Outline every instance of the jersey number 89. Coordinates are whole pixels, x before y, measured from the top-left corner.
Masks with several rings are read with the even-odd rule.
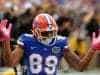
[[[31,55],[30,55],[29,59],[30,65],[30,69],[33,74],[37,74],[41,72],[43,67],[42,62],[43,64],[43,57],[39,54],[33,54]],[[44,71],[48,74],[53,74],[55,72],[58,61],[56,56],[48,56],[45,60],[45,66],[47,67],[44,67]]]

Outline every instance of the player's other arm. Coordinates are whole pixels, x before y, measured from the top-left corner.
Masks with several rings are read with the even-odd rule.
[[[17,45],[15,49],[12,51],[10,47],[10,41],[4,41],[3,43],[4,45],[3,58],[6,66],[12,67],[16,66],[19,62],[23,55],[23,48],[22,50],[21,46]]]
[[[85,68],[86,70],[86,68],[93,57],[95,53],[95,51],[91,49],[90,49],[86,55],[81,59],[78,57],[80,56],[78,56],[73,52],[71,52],[71,51],[67,49],[66,51],[65,49],[64,56],[64,57],[69,64],[71,66],[77,70],[79,71],[83,71]]]
[[[100,33],[97,38],[95,33],[93,33],[93,38],[91,43],[91,47],[88,51],[86,55],[81,59],[73,52],[72,53],[70,49],[69,51],[66,47],[65,50],[64,55],[65,59],[69,62],[69,64],[75,68],[76,69],[80,71],[82,71],[86,68],[93,57],[96,51],[100,50]]]
[[[10,38],[11,40],[10,33],[11,35],[12,24],[7,22],[9,21],[6,19],[3,20],[1,20],[0,23],[0,40],[3,44],[3,48],[4,48],[3,52],[3,56],[4,62],[6,66],[13,66],[18,63],[18,62],[22,55],[22,48],[19,46],[18,45],[14,51],[12,51],[10,45],[11,47],[10,42]]]

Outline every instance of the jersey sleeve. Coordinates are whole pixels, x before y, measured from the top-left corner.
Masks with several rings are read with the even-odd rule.
[[[65,37],[64,41],[63,39],[64,47],[64,48],[68,48],[68,38]]]
[[[68,49],[69,48],[68,43],[68,38],[65,39],[65,44],[64,48]]]
[[[68,38],[66,37],[60,37],[62,36],[58,37],[61,39],[59,39],[60,43],[59,42],[60,46],[62,46],[61,52],[60,53],[60,57],[64,56],[64,51],[68,49],[65,48],[68,48]]]
[[[63,39],[63,48],[61,53],[61,57],[65,56],[64,55],[65,50],[68,50],[69,46],[68,48],[68,38],[65,37],[64,41]]]
[[[17,44],[21,46],[24,46],[24,34],[20,36],[17,41]]]

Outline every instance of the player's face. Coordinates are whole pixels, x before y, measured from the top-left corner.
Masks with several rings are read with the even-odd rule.
[[[54,32],[52,31],[43,31],[42,33],[41,31],[42,40],[48,39],[49,38],[53,38],[54,36]]]
[[[41,32],[41,38],[40,39],[42,43],[49,45],[51,42],[55,37],[55,32],[53,31],[43,31],[45,32]]]

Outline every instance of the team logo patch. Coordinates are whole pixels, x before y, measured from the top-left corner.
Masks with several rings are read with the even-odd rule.
[[[60,53],[61,49],[60,47],[56,47],[56,46],[52,48],[52,53],[53,53],[55,54]]]

